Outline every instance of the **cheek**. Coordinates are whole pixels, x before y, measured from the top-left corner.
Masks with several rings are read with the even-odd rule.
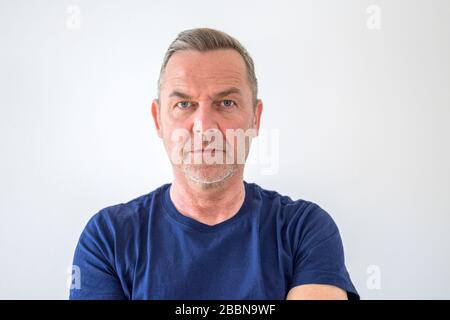
[[[164,136],[164,142],[165,144],[169,149],[178,148],[182,146],[190,139],[190,135],[188,130],[180,127],[178,127],[172,130],[167,130]]]
[[[185,152],[185,148],[190,146],[190,141],[189,132],[184,129],[177,128],[173,130],[167,130],[163,138],[165,148],[168,155],[170,159],[173,164],[182,164]]]
[[[238,153],[245,154],[247,149],[249,149],[250,143],[252,138],[256,136],[254,130],[249,126],[238,126],[234,127],[228,128],[229,132],[223,131],[225,135],[227,146],[232,150],[234,150],[234,153]]]
[[[164,142],[167,146],[171,146],[175,145],[180,138],[184,136],[189,132],[189,128],[186,121],[181,121],[176,119],[166,112],[165,112],[162,117],[161,121],[162,135]]]

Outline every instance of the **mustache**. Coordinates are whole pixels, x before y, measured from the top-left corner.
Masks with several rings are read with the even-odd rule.
[[[182,146],[183,152],[192,152],[209,151],[213,151],[213,150],[217,152],[224,151],[231,149],[231,145],[229,143],[226,139],[221,139],[213,135],[203,134],[201,136],[197,136],[197,140],[195,137],[189,137],[189,139],[184,141],[184,145]]]
[[[202,144],[201,146],[197,145],[184,145],[182,148],[183,152],[187,153],[192,152],[209,151],[213,151],[218,152],[223,151],[225,152],[231,148],[228,144],[224,142],[225,143],[220,144],[210,143]]]

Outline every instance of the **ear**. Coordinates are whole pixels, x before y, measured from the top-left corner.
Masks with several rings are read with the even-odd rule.
[[[162,138],[162,131],[160,119],[160,104],[158,99],[154,99],[152,102],[151,108],[152,116],[154,121],[158,136],[161,138]]]
[[[261,99],[258,99],[255,107],[253,124],[253,128],[256,129],[256,136],[260,135],[259,134],[259,131],[261,119],[261,117],[263,109],[263,104]]]

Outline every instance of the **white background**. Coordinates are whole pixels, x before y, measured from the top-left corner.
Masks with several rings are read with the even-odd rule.
[[[233,1],[0,1],[0,299],[67,299],[67,273],[79,235],[90,217],[103,207],[128,201],[172,180],[167,156],[153,126],[150,110],[151,99],[155,97],[157,77],[165,50],[179,31],[196,27],[211,27],[225,31],[239,39],[253,56],[265,108],[262,117],[262,128],[279,130],[279,171],[272,175],[264,175],[258,166],[249,166],[245,179],[283,194],[316,202],[331,214],[339,226],[344,243],[347,267],[362,299],[450,298],[450,165],[450,34],[450,1],[349,1]],[[368,5],[377,5],[381,12],[381,29],[368,29]],[[69,5],[78,6],[81,14],[80,29],[70,28]],[[370,287],[371,265],[379,267],[381,288]]]

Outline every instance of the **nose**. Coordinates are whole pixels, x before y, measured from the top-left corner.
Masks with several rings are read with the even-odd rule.
[[[219,129],[218,124],[216,120],[213,108],[207,103],[200,103],[193,116],[192,131],[195,134],[203,134]]]

